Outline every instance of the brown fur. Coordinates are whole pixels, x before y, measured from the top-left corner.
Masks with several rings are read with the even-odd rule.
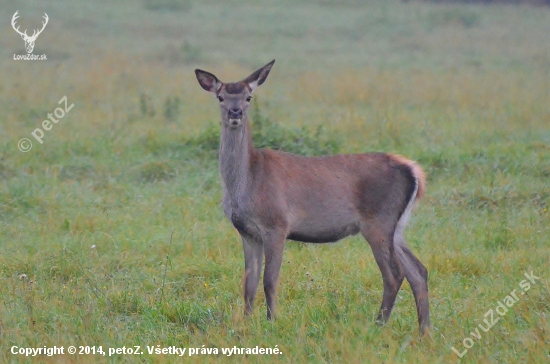
[[[264,257],[265,265],[263,284],[266,297],[268,319],[274,319],[276,294],[286,239],[316,243],[335,242],[347,236],[361,233],[370,245],[382,275],[384,290],[377,322],[387,322],[404,278],[409,281],[415,298],[421,331],[425,332],[430,324],[427,279],[427,270],[408,248],[402,234],[414,202],[423,196],[425,189],[425,178],[421,168],[414,162],[398,155],[375,153],[313,157],[304,157],[266,149],[257,149],[253,146],[248,118],[249,99],[251,92],[266,80],[274,60],[239,83],[221,84],[213,74],[196,70],[197,78],[204,89],[219,94],[222,125],[219,157],[224,193],[223,204],[224,212],[241,236],[245,260],[243,287],[246,314],[252,312]],[[234,109],[242,113],[242,120],[234,120]]]
[[[397,154],[389,154],[391,158],[395,160],[399,163],[409,166],[413,175],[417,179],[418,183],[418,190],[416,195],[416,199],[419,200],[423,197],[425,193],[426,179],[425,174],[423,170],[417,163]]]
[[[248,86],[243,82],[239,82],[235,83],[229,83],[224,85],[223,88],[227,93],[232,94],[238,94],[242,92],[246,89],[248,89]]]

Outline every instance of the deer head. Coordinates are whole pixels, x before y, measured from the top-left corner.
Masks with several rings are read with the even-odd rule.
[[[22,38],[25,42],[25,46],[27,53],[31,54],[34,48],[35,42],[38,36],[44,29],[47,24],[49,19],[46,12],[44,16],[45,22],[44,20],[42,29],[38,30],[34,30],[32,36],[28,36],[26,33],[27,29],[23,32],[19,31],[19,26],[16,27],[16,21],[19,17],[18,15],[18,11],[12,16],[12,21],[11,23],[13,28],[17,33],[21,35]]]
[[[265,81],[275,61],[274,60],[256,71],[240,82],[226,83],[221,82],[216,76],[208,72],[197,69],[195,71],[199,83],[204,90],[211,92],[215,94],[220,103],[220,108],[223,125],[232,129],[236,129],[243,124],[243,120],[247,120],[249,105],[252,98],[252,92]]]

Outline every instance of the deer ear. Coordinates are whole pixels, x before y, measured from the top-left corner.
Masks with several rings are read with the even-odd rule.
[[[272,67],[276,60],[272,60],[272,61],[256,71],[249,76],[243,82],[247,83],[251,90],[253,92],[256,88],[264,83]]]
[[[218,80],[216,76],[208,72],[196,68],[195,73],[198,81],[202,88],[207,91],[215,93],[221,88],[222,82]]]

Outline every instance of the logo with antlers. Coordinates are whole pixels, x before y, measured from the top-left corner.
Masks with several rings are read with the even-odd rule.
[[[46,13],[43,17],[46,20],[41,24],[43,24],[42,29],[38,30],[34,30],[32,36],[29,36],[26,34],[27,30],[26,28],[24,32],[19,31],[19,26],[16,27],[16,19],[20,18],[19,17],[18,11],[13,15],[11,23],[14,30],[19,34],[20,34],[25,43],[25,47],[28,54],[32,53],[34,48],[36,39],[41,33],[47,25],[49,19]]]

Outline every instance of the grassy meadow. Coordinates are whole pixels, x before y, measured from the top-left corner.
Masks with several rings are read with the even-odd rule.
[[[189,0],[101,1],[0,1],[0,191],[0,362],[97,363],[225,362],[348,363],[548,363],[550,353],[550,7],[453,5],[390,1],[193,1]],[[405,234],[410,248],[428,268],[433,329],[428,337],[419,337],[414,297],[405,282],[387,326],[374,324],[382,294],[382,280],[368,244],[359,236],[330,245],[287,243],[279,287],[277,321],[266,321],[264,293],[260,287],[253,317],[243,318],[241,288],[244,265],[240,239],[222,212],[217,155],[219,113],[216,100],[199,87],[193,71],[196,67],[215,73],[223,82],[240,80],[275,57],[276,62],[267,82],[255,92],[252,114],[255,145],[309,155],[382,151],[402,154],[421,163],[428,176],[427,194],[415,210]],[[141,347],[144,355],[72,355],[28,357],[11,354],[11,347],[71,346]],[[11,16],[19,9],[21,28],[37,28],[45,11],[50,22],[37,40],[33,54],[47,54],[48,61],[15,61],[13,54],[25,54],[24,42],[10,27]],[[472,336],[487,312],[520,286],[526,272],[540,277],[499,320],[489,331]],[[38,141],[31,135],[64,96],[75,106]],[[219,348],[220,355],[149,355],[145,346]],[[279,347],[281,355],[222,355],[220,347]],[[18,149],[18,140],[28,138],[34,145],[26,154]],[[470,347],[460,360],[451,348],[461,352]]]

